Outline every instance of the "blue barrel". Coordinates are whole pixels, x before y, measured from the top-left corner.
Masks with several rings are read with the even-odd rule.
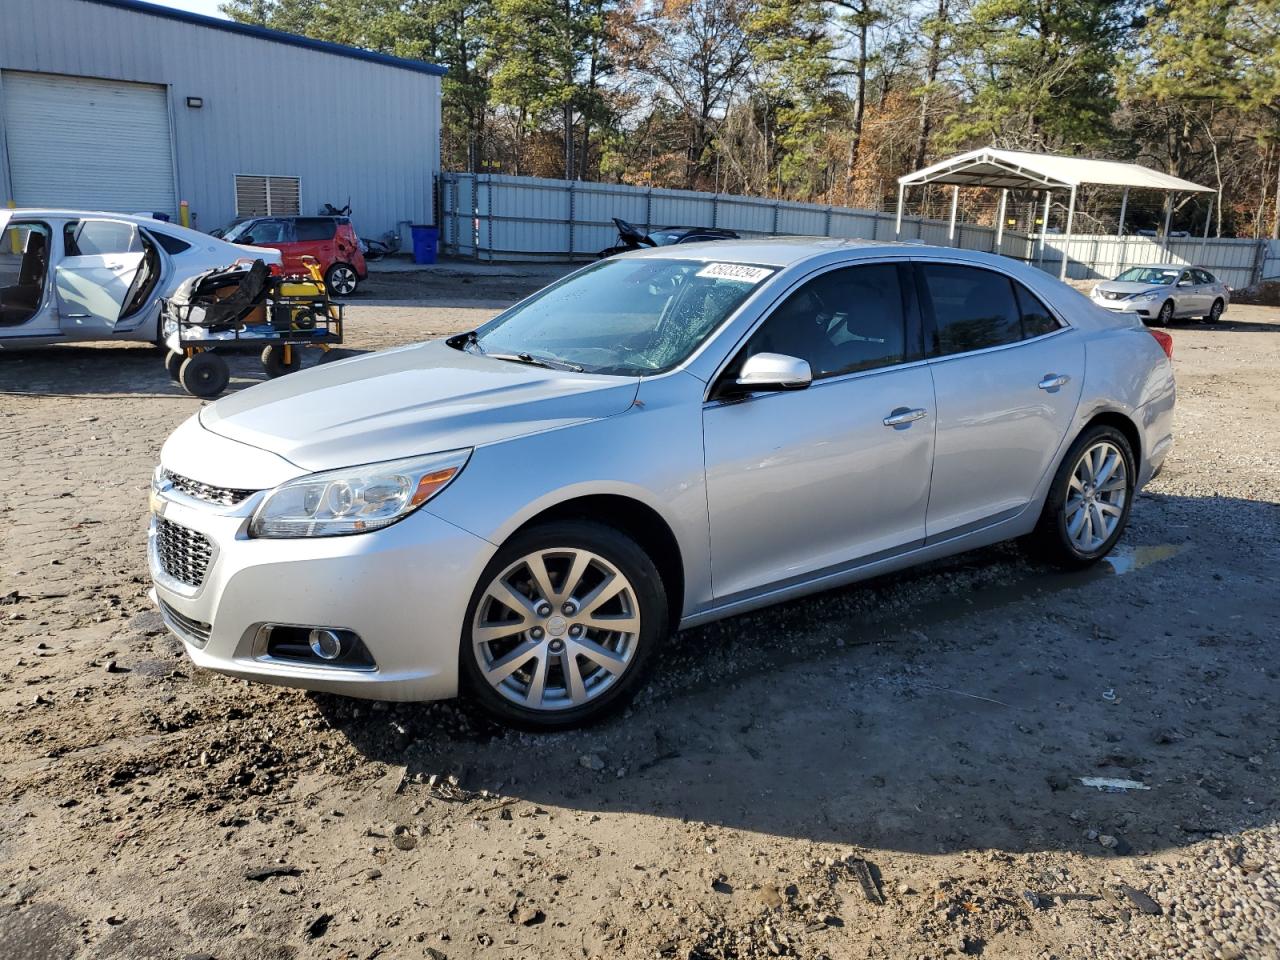
[[[413,244],[414,262],[418,264],[435,264],[437,259],[437,248],[439,235],[438,228],[434,226],[414,224],[411,228]]]

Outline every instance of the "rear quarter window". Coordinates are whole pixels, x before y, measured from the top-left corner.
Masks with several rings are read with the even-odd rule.
[[[170,255],[177,255],[182,253],[191,248],[191,244],[176,237],[157,231],[151,231],[152,235],[157,243]]]
[[[295,240],[299,242],[318,241],[332,239],[335,233],[335,220],[328,218],[298,218],[295,222]]]

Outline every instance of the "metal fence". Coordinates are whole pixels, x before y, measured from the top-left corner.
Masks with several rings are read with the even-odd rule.
[[[590,182],[551,180],[490,174],[448,173],[440,175],[440,225],[445,253],[487,261],[588,260],[616,241],[615,216],[648,230],[669,224],[729,228],[744,236],[796,235],[895,240],[895,214],[840,207],[700,192]],[[947,222],[904,216],[900,239],[998,253],[1032,263],[1057,275],[1064,255],[1068,257],[1068,277],[1079,279],[1113,276],[1130,265],[1149,263],[1198,263],[1235,287],[1246,286],[1265,276],[1280,275],[1280,243],[1251,240],[1177,238],[1167,241],[1144,237],[1033,235],[1006,229],[996,252],[996,231],[991,227],[957,223],[955,239],[949,240]]]

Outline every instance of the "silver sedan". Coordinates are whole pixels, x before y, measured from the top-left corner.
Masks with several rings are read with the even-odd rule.
[[[1153,325],[1166,326],[1175,319],[1201,318],[1210,323],[1218,323],[1230,300],[1230,288],[1203,268],[1159,264],[1132,267],[1119,274],[1114,280],[1101,282],[1092,288],[1091,297],[1097,305],[1115,312],[1130,313]]]
[[[506,721],[543,728],[582,723],[615,708],[634,692],[672,631],[1011,538],[1028,537],[1040,554],[1064,566],[1083,567],[1107,555],[1122,534],[1136,494],[1170,450],[1175,392],[1169,335],[1099,309],[1048,275],[1010,260],[957,250],[851,241],[772,240],[656,248],[596,263],[541,291],[471,333],[346,360],[253,387],[206,407],[168,438],[153,485],[149,550],[159,609],[196,664],[243,678],[382,699],[433,699],[466,692]]]

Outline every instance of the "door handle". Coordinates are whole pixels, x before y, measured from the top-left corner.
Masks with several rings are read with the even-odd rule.
[[[927,411],[923,409],[897,408],[888,416],[883,419],[883,424],[888,427],[896,427],[906,425],[923,418],[927,415]]]
[[[1067,375],[1047,374],[1038,384],[1038,388],[1043,390],[1050,391],[1055,390],[1065,385],[1071,378]]]

